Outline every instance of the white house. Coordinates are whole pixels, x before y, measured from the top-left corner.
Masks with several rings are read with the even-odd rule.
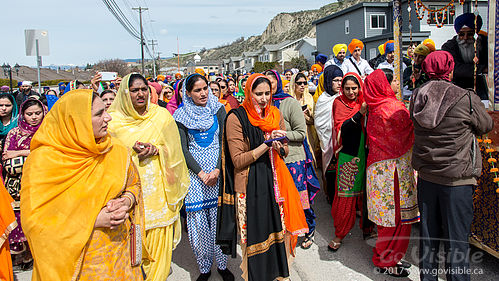
[[[457,34],[454,29],[454,21],[456,17],[466,12],[471,12],[471,8],[468,3],[461,5],[457,1],[454,5],[455,9],[455,15],[451,16],[447,10],[447,17],[443,24],[445,25],[440,28],[436,28],[435,19],[431,18],[431,22],[432,23],[428,24],[428,13],[425,13],[424,17],[420,22],[420,31],[430,31],[431,33],[430,37],[435,43],[437,49],[440,49],[443,44]],[[485,0],[478,0],[478,11],[481,16],[483,21],[483,25],[481,30],[488,30],[488,20],[487,22],[488,14],[487,16],[488,2]],[[443,7],[449,3],[447,2],[431,1],[427,3],[429,9],[438,9]]]

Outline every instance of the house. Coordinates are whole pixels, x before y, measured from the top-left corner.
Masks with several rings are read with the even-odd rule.
[[[316,26],[317,42],[317,48],[320,53],[327,54],[332,54],[332,48],[335,44],[342,43],[348,44],[354,37],[364,42],[363,57],[370,59],[375,57],[378,52],[376,47],[393,38],[393,2],[366,2],[357,4],[313,22]],[[417,17],[415,6],[413,1],[402,0],[402,45],[404,49],[412,42],[420,42],[427,38],[432,38],[435,42],[438,50],[443,43],[455,35],[453,25],[455,17],[460,14],[471,11],[471,3],[467,0],[464,5],[460,5],[456,0],[455,5],[455,16],[447,15],[446,24],[441,28],[437,28],[433,22],[428,24],[427,19],[427,15],[420,21]],[[424,4],[430,7],[439,8],[448,4],[448,2],[436,1],[427,0]],[[482,15],[487,15],[487,1],[479,0],[479,10]],[[409,20],[408,3],[411,7],[412,41],[411,38],[411,32],[409,28]],[[482,29],[486,28],[485,23]]]
[[[431,33],[430,38],[435,41],[437,49],[440,49],[441,47],[447,40],[455,35],[454,25],[454,21],[456,17],[464,13],[473,11],[469,1],[467,1],[461,6],[456,0],[455,7],[455,15],[451,15],[448,11],[444,22],[444,26],[440,28],[436,27],[434,18],[430,17],[430,25],[428,22],[428,16],[427,12],[420,22],[420,31],[428,31]],[[483,21],[483,25],[481,29],[487,31],[488,29],[488,22],[487,18],[488,8],[488,4],[487,0],[477,0],[479,14],[482,16]],[[448,2],[440,1],[428,1],[428,3],[424,2],[428,5],[428,8],[436,10],[441,8],[448,4]],[[413,2],[411,7],[414,7]]]
[[[242,56],[239,56],[235,57],[230,57],[229,68],[229,72],[232,73],[241,73],[243,68],[244,68],[244,61]]]
[[[242,56],[244,60],[244,72],[251,72],[252,68],[253,69],[255,62],[257,62],[259,57],[259,51],[250,51],[246,52],[243,52]]]
[[[303,56],[311,66],[313,64],[315,63],[315,58],[318,52],[317,51],[317,43],[316,38],[313,38],[305,37],[300,40],[298,44],[296,45],[295,50],[298,54],[298,56]]]
[[[364,2],[355,5],[313,22],[316,26],[317,38],[317,48],[319,53],[332,55],[332,48],[335,44],[342,43],[348,44],[354,37],[364,42],[363,57],[369,59],[374,58],[377,54],[377,47],[388,40],[393,39],[393,15],[392,2]],[[422,41],[430,36],[430,31],[420,31],[417,17],[415,12],[411,13],[412,31],[412,41],[418,42]],[[408,25],[408,20],[407,1],[402,1],[402,14],[403,22],[402,27],[403,47],[409,46],[410,41],[410,35]]]
[[[291,42],[290,40],[287,40],[277,44],[269,44],[263,45],[262,49],[260,51],[258,61],[263,62],[277,62],[282,59],[281,58],[281,52],[279,52],[281,48]]]
[[[218,74],[222,72],[223,71],[222,66],[222,62],[220,61],[203,61],[197,62],[189,61],[184,69],[189,73],[194,73],[195,69],[203,69],[203,70],[206,74],[215,73],[213,74]]]

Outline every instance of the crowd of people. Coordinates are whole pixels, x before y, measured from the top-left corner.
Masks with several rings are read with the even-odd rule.
[[[403,81],[398,81],[394,72],[394,42],[390,40],[379,47],[380,55],[369,61],[361,57],[364,43],[357,39],[333,46],[333,58],[319,54],[310,70],[286,69],[282,75],[275,70],[242,75],[209,77],[201,69],[183,78],[180,73],[150,78],[134,72],[111,82],[104,82],[97,73],[88,87],[77,80],[59,85],[59,92],[48,89],[43,93],[34,92],[29,81],[22,82],[18,92],[11,94],[4,87],[0,96],[3,187],[0,191],[1,228],[0,279],[13,280],[12,267],[33,271],[32,280],[166,280],[171,272],[172,255],[184,228],[199,268],[198,281],[209,280],[214,261],[223,281],[235,280],[234,274],[227,268],[228,256],[235,257],[238,243],[242,251],[241,275],[244,280],[287,280],[297,245],[305,250],[313,245],[316,226],[314,199],[322,187],[330,204],[334,226],[328,248],[332,252],[342,250],[342,243],[354,226],[358,217],[364,239],[376,239],[371,261],[379,273],[399,277],[408,277],[411,264],[402,260],[409,245],[412,224],[420,222],[420,258],[421,280],[437,280],[439,241],[443,240],[449,269],[462,269],[447,275],[448,280],[469,280],[469,262],[455,257],[468,255],[468,237],[473,216],[472,188],[481,172],[481,157],[475,137],[492,130],[493,122],[481,101],[482,89],[470,90],[470,46],[474,44],[474,14],[464,14],[455,19],[456,36],[438,50],[431,39],[409,46],[407,56],[400,62],[404,69]],[[410,102],[409,106],[397,98],[402,83]],[[480,50],[478,66],[486,60]]]

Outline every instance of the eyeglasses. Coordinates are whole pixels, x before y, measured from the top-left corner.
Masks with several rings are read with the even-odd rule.
[[[341,83],[342,81],[342,79],[333,79],[332,82],[337,83]]]
[[[307,82],[296,82],[296,85],[307,85]]]

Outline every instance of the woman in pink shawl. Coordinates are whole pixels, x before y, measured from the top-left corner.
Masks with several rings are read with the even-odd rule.
[[[411,224],[419,221],[415,175],[411,165],[411,152],[414,141],[414,128],[408,111],[404,104],[396,98],[399,85],[391,70],[375,70],[372,74],[368,75],[364,82],[364,95],[369,111],[369,115],[366,127],[369,152],[367,160],[367,205],[369,219],[377,224],[378,236],[373,252],[373,262],[379,272],[398,277],[407,277],[409,273],[406,268],[410,267],[409,263],[401,261],[408,247],[411,230]]]
[[[22,170],[22,166],[26,158],[30,152],[30,143],[33,136],[38,129],[47,111],[46,107],[38,99],[28,99],[21,105],[18,122],[18,126],[14,128],[7,134],[2,157],[4,167],[7,173],[5,179],[5,186],[14,200],[14,211],[17,222],[17,227],[10,233],[9,238],[10,250],[13,257],[14,265],[20,265],[22,270],[30,270],[33,264],[33,260],[29,248],[27,241],[21,226],[20,212],[19,208]]]

